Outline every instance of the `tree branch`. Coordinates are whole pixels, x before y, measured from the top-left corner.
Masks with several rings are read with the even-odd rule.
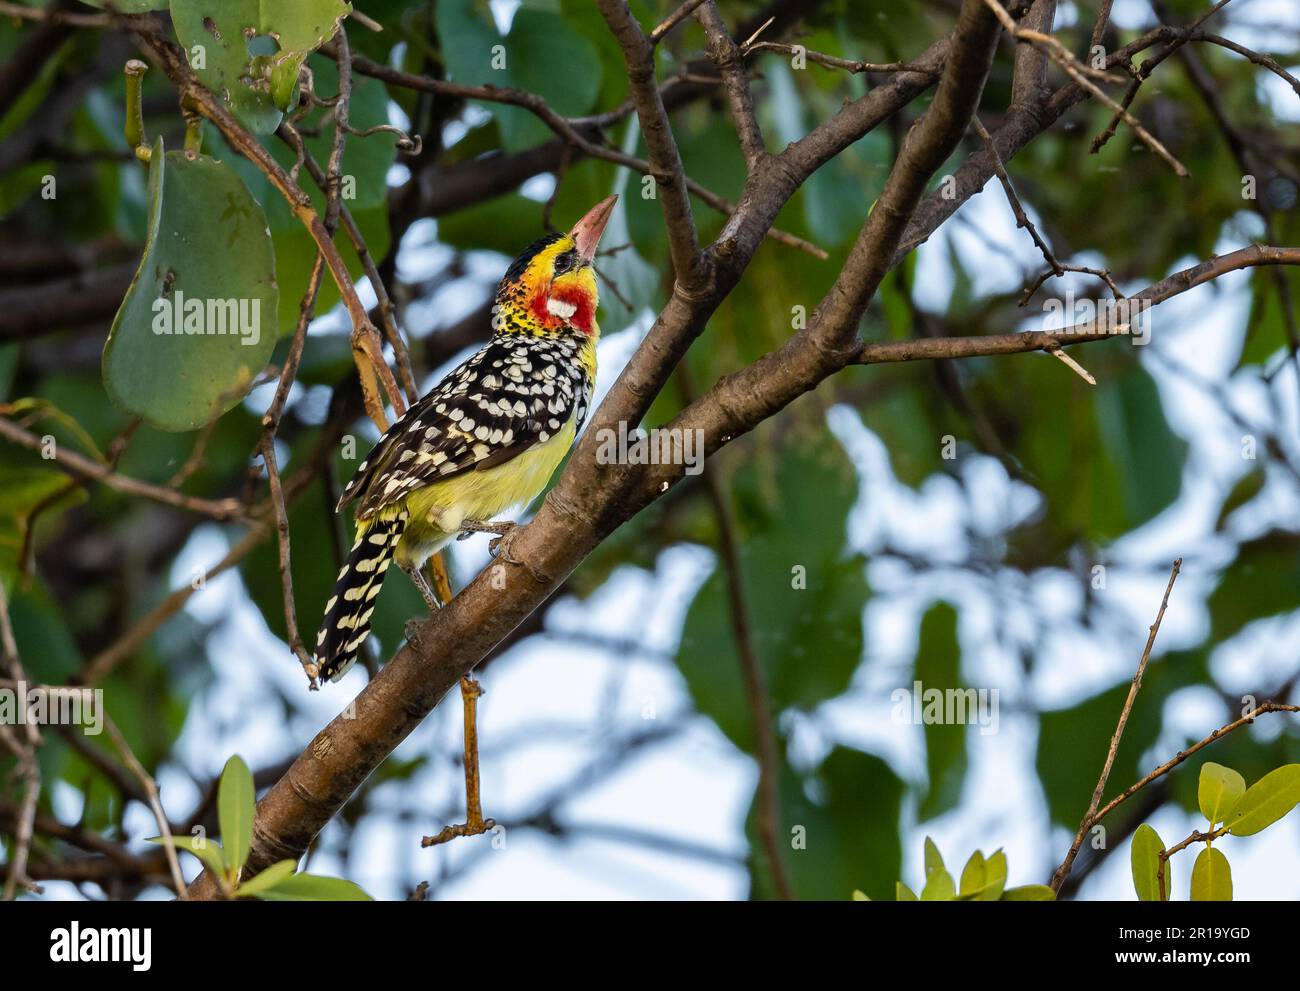
[[[622,49],[632,97],[646,144],[652,174],[659,188],[676,280],[688,293],[698,290],[702,280],[700,250],[683,167],[656,79],[654,44],[643,32],[623,0],[597,0],[600,11]]]

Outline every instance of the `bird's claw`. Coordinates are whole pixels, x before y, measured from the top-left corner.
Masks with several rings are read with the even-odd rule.
[[[498,561],[522,567],[540,584],[546,584],[551,581],[551,577],[535,569],[529,562],[515,556],[511,551],[511,545],[517,533],[516,525],[512,524],[510,529],[489,544],[489,551],[494,554]]]
[[[509,521],[497,521],[486,523],[474,521],[464,521],[464,530],[458,539],[462,539],[472,533],[484,532],[498,534],[488,544],[489,553],[498,561],[518,566],[524,567],[539,585],[550,582],[550,577],[540,572],[527,562],[515,556],[510,549],[511,544],[518,532],[520,524]]]

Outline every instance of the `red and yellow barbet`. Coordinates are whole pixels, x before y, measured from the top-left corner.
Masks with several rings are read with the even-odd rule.
[[[356,661],[369,630],[374,604],[390,562],[407,572],[431,606],[437,605],[422,569],[427,559],[464,530],[505,529],[493,517],[538,496],[564,457],[587,416],[595,384],[598,295],[593,263],[597,246],[617,200],[611,196],[591,209],[567,234],[551,234],[533,243],[510,265],[496,292],[493,337],[475,354],[449,374],[385,432],[343,492],[337,510],[357,499],[356,539],[327,604],[314,656],[323,680],[338,680]]]

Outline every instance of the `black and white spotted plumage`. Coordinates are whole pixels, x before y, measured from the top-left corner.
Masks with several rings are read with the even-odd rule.
[[[357,520],[364,520],[401,501],[412,490],[474,470],[484,470],[503,464],[526,449],[547,442],[575,415],[578,430],[586,419],[594,383],[579,357],[585,342],[575,333],[543,338],[501,333],[452,372],[388,430],[361,465],[339,499],[338,510],[358,498]]]
[[[394,550],[403,533],[408,516],[403,510],[389,518],[381,520],[359,533],[346,561],[338,574],[334,591],[326,606],[316,645],[316,656],[322,660],[320,677],[331,681],[340,679],[358,659],[360,648],[369,633],[371,617],[385,574],[391,563]]]

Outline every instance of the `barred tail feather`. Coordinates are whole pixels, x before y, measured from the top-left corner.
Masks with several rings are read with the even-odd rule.
[[[404,530],[408,514],[402,511],[389,518],[377,519],[359,533],[346,562],[340,571],[318,634],[315,660],[323,680],[336,681],[343,677],[359,657],[359,652],[370,630],[370,621],[385,573],[392,561],[394,549]]]

